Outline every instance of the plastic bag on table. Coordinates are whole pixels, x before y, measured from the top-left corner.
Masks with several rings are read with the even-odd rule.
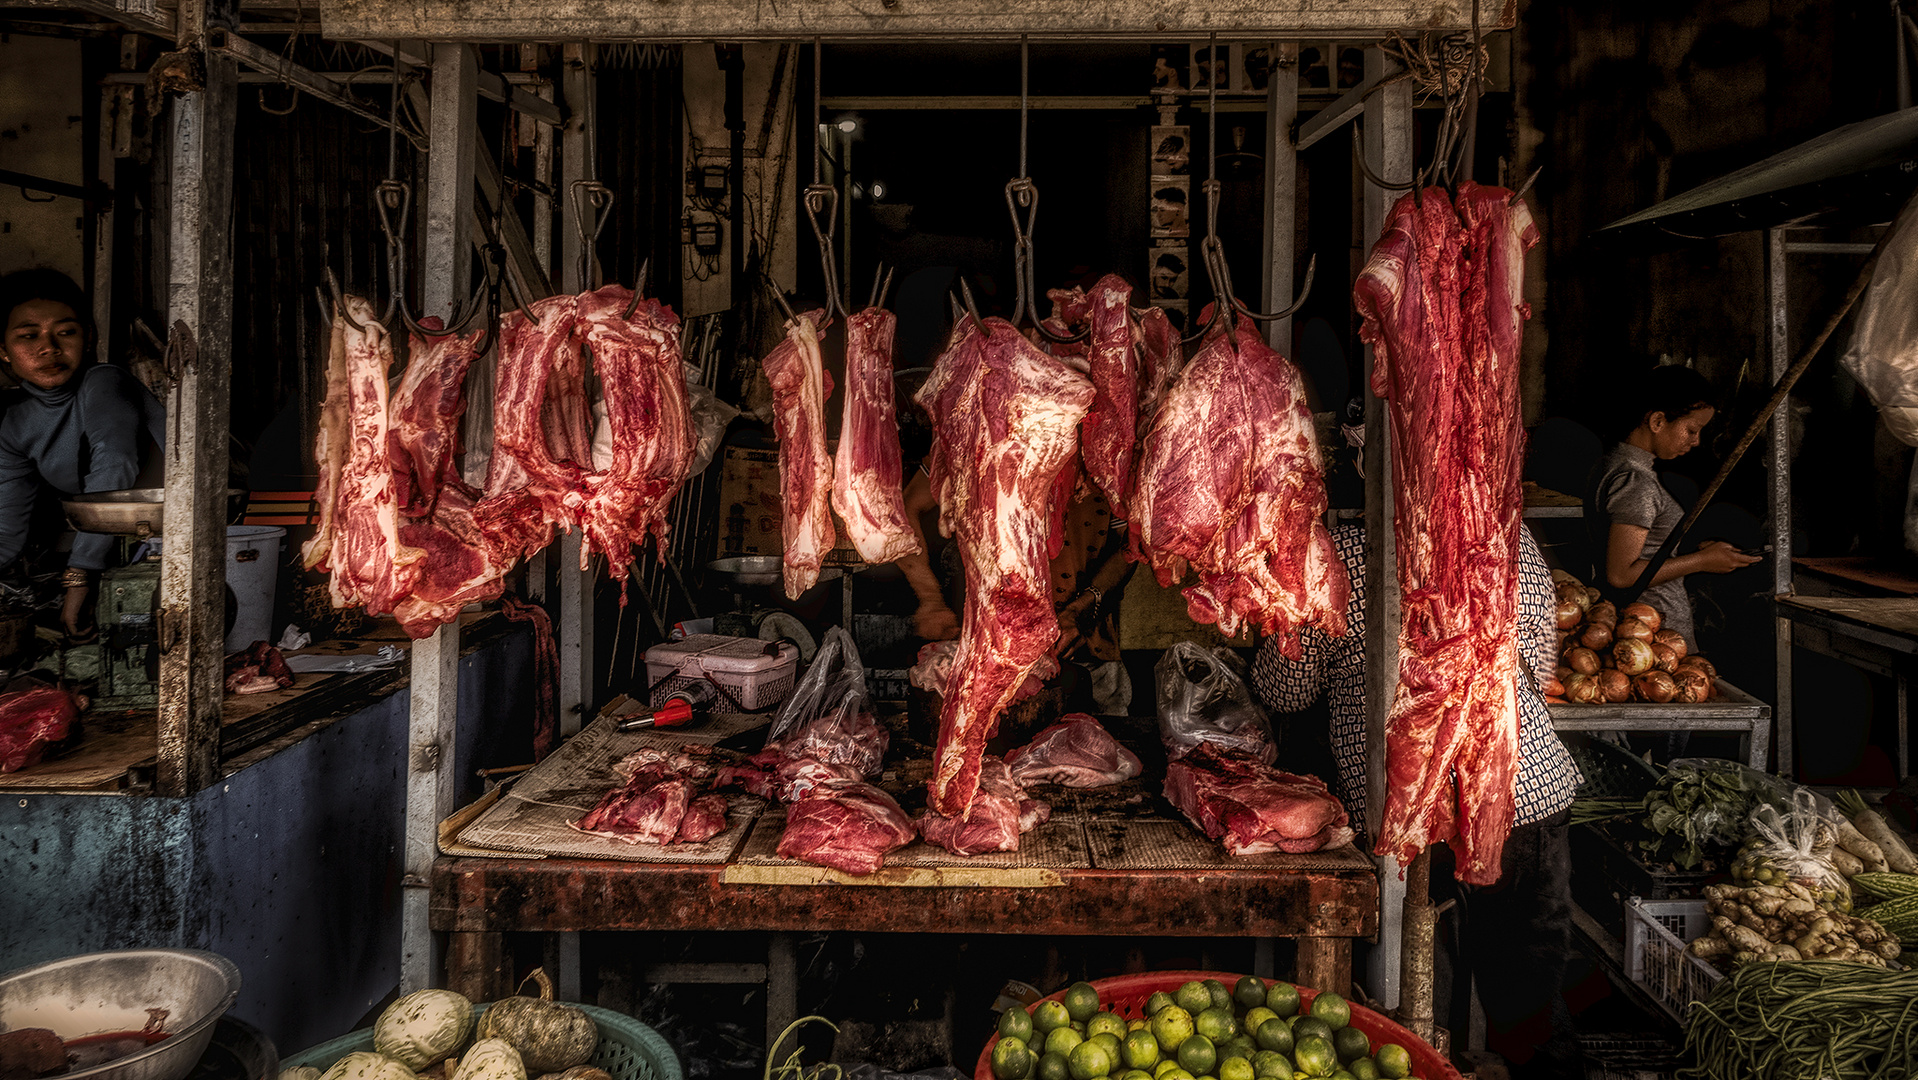
[[[1817,899],[1840,911],[1849,913],[1852,903],[1848,881],[1829,858],[1838,837],[1838,814],[1825,799],[1803,788],[1797,788],[1789,807],[1782,809],[1770,803],[1759,802],[1749,814],[1750,835],[1731,868],[1734,882],[1743,885],[1798,883],[1811,891]]]
[[[1159,729],[1169,760],[1181,757],[1203,742],[1246,752],[1271,765],[1277,758],[1277,749],[1265,711],[1253,699],[1246,682],[1244,664],[1235,653],[1224,647],[1207,650],[1195,642],[1178,642],[1165,652],[1155,667]]]
[[[866,776],[878,771],[889,741],[888,731],[877,722],[860,657],[851,636],[842,627],[829,628],[809,668],[782,705],[770,728],[766,749],[777,749],[785,758],[810,758],[829,763],[853,766]]]

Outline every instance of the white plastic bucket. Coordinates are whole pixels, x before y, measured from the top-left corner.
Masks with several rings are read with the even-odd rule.
[[[225,651],[229,654],[248,648],[257,640],[269,640],[279,566],[279,554],[286,529],[272,526],[228,526],[227,531],[226,581],[236,600],[236,616],[231,630],[225,640]]]

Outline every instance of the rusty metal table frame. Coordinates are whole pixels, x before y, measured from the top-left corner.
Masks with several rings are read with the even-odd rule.
[[[1329,861],[1325,869],[1228,868],[1220,871],[1060,869],[1063,885],[1043,888],[760,885],[721,882],[722,866],[551,859],[440,857],[431,874],[431,926],[448,933],[447,986],[475,1000],[492,1000],[512,991],[504,935],[513,932],[618,931],[770,931],[775,939],[767,970],[769,1015],[793,998],[789,933],[831,931],[902,933],[1287,938],[1298,942],[1297,981],[1349,993],[1353,938],[1375,936],[1379,927],[1379,885],[1375,872],[1354,861]]]

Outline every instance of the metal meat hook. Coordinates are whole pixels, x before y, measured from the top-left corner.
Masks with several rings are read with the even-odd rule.
[[[1278,321],[1294,315],[1308,298],[1316,277],[1316,254],[1310,256],[1303,286],[1291,304],[1276,313],[1266,314],[1254,310],[1237,298],[1222,242],[1218,237],[1216,221],[1222,186],[1216,179],[1208,179],[1201,187],[1207,199],[1207,231],[1201,245],[1207,277],[1214,294],[1211,317],[1193,335],[1182,338],[1185,344],[1195,343],[1212,332],[1222,317],[1227,318],[1226,334],[1234,339],[1236,320],[1228,312],[1260,322]]]
[[[955,324],[960,322],[960,310],[963,306],[963,314],[971,319],[975,327],[980,334],[989,338],[990,332],[980,314],[968,282],[962,274],[958,281],[959,292],[963,298],[963,305],[958,298],[952,298],[955,314]]]
[[[894,275],[894,268],[887,267],[881,262],[876,270],[874,284],[869,299],[868,308],[875,308],[883,306],[891,289]]]
[[[390,295],[387,309],[378,319],[383,325],[396,313],[408,331],[423,337],[433,337],[462,332],[481,314],[486,311],[489,282],[479,284],[470,298],[437,328],[426,327],[414,317],[405,299],[405,234],[408,223],[412,195],[410,185],[396,180],[385,180],[376,185],[374,201],[388,246],[389,258]],[[348,316],[357,329],[365,328]],[[337,295],[337,281],[334,286]]]
[[[575,214],[575,226],[581,248],[577,270],[579,283],[590,290],[599,288],[597,276],[588,276],[595,259],[597,240],[610,218],[610,209],[614,200],[613,192],[605,185],[595,180],[578,180],[571,185],[571,193]]]
[[[1084,342],[1089,336],[1089,326],[1073,334],[1061,335],[1053,333],[1038,316],[1035,288],[1033,233],[1035,229],[1038,198],[1037,186],[1027,177],[1022,176],[1007,183],[1005,195],[1014,230],[1014,285],[1015,307],[1009,322],[1016,328],[1027,322],[1045,339],[1056,344]]]
[[[816,182],[805,187],[803,200],[809,223],[819,246],[822,273],[824,280],[826,318],[831,318],[836,314],[843,318],[846,314],[838,289],[838,268],[832,236],[837,225],[838,192],[832,185]],[[822,227],[820,218],[822,213],[826,216]]]

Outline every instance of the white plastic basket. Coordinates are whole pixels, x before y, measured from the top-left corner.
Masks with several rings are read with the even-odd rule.
[[[645,652],[651,706],[661,706],[670,694],[698,682],[712,681],[722,693],[721,711],[757,712],[779,705],[795,686],[799,651],[789,642],[774,643],[717,635],[692,635],[681,641],[656,645]]]
[[[1705,934],[1709,926],[1706,903],[1703,899],[1643,900],[1635,896],[1628,899],[1625,910],[1625,957],[1628,977],[1658,1003],[1674,1019],[1682,1023],[1689,1005],[1708,996],[1724,974],[1689,953],[1687,943]]]

